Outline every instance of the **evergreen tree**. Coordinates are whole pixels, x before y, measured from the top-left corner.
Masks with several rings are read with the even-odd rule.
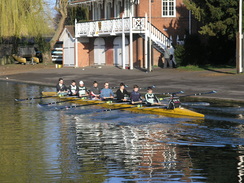
[[[234,40],[238,29],[238,10],[239,0],[200,0],[202,1],[196,0],[184,0],[184,3],[189,10],[191,10],[196,19],[202,23],[203,23],[203,25],[198,33],[206,35],[219,37],[224,36],[228,38],[230,40]]]

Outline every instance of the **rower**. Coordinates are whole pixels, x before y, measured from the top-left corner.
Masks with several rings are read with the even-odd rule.
[[[79,97],[83,97],[87,98],[88,94],[87,88],[84,86],[84,82],[82,81],[79,82],[78,93]]]
[[[104,87],[101,91],[100,98],[103,100],[112,100],[114,97],[114,95],[113,91],[109,88],[109,84],[110,83],[106,82],[104,83]]]
[[[93,85],[90,90],[90,96],[92,100],[98,100],[100,97],[100,89],[98,87],[98,83],[99,82],[95,81],[94,80]]]
[[[78,96],[79,89],[77,85],[76,84],[75,80],[72,80],[72,82],[70,86],[69,85],[69,90],[68,94],[71,96]]]
[[[67,92],[67,87],[65,86],[64,81],[62,78],[59,78],[58,84],[56,86],[57,94],[60,95],[67,95],[68,91]]]
[[[124,102],[129,100],[129,96],[130,96],[129,92],[125,89],[125,87],[124,83],[120,83],[120,87],[116,92],[117,101],[120,102]]]
[[[151,106],[152,105],[161,105],[160,101],[159,100],[153,92],[152,88],[150,87],[148,87],[147,92],[145,95],[146,104]]]
[[[142,103],[142,101],[141,94],[137,91],[139,91],[139,87],[136,85],[134,85],[133,90],[130,95],[130,99],[132,104],[135,104]]]

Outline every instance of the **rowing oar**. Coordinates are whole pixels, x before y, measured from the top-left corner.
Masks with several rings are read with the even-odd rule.
[[[121,86],[113,86],[115,87],[111,87],[111,89],[121,88],[119,87]],[[126,85],[125,84],[125,88],[128,88],[130,86]]]
[[[121,110],[129,108],[133,108],[138,107],[136,104],[135,106],[123,107],[111,109],[112,108],[104,109],[102,112],[114,111],[117,110]]]
[[[178,92],[164,93],[160,93],[163,95],[170,95],[183,94],[185,92],[183,91],[178,91]]]
[[[51,105],[61,103],[73,101],[80,100],[80,98],[75,98],[77,99],[68,100],[60,101],[47,103],[43,104],[39,104],[42,106],[44,106]]]
[[[157,87],[154,85],[151,86],[139,88],[141,91],[141,89],[145,89],[152,88],[152,89]]]
[[[184,97],[193,96],[197,96],[209,94],[217,93],[217,91],[213,90],[214,91],[206,92],[198,93],[186,95],[180,96],[178,97]]]
[[[65,106],[61,108],[59,108],[60,110],[65,109],[69,109],[81,107],[89,106],[102,104],[104,103],[93,103],[91,104],[87,104],[79,105],[69,106]]]
[[[25,101],[30,100],[39,99],[46,98],[57,97],[57,95],[54,95],[50,96],[46,96],[36,97],[21,99],[15,99],[15,101]]]

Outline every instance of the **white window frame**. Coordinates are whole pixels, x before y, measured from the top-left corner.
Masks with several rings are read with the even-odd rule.
[[[162,9],[161,7],[162,13],[162,17],[176,17],[176,0],[162,0]]]

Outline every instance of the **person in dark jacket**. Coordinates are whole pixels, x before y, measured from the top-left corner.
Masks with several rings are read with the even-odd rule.
[[[120,83],[120,87],[116,92],[117,101],[120,102],[128,101],[129,99],[130,94],[129,93],[125,88],[125,87],[124,83]]]
[[[58,84],[56,86],[56,90],[58,94],[67,94],[68,92],[68,90],[64,83],[63,79],[61,78],[59,78]]]
[[[98,82],[96,80],[95,82],[94,80],[93,85],[90,89],[90,95],[91,99],[95,100],[100,99],[100,92],[101,92],[98,86]]]
[[[139,91],[139,87],[136,85],[134,85],[134,88],[130,95],[130,99],[132,104],[142,103],[142,101],[141,94],[137,91]]]

